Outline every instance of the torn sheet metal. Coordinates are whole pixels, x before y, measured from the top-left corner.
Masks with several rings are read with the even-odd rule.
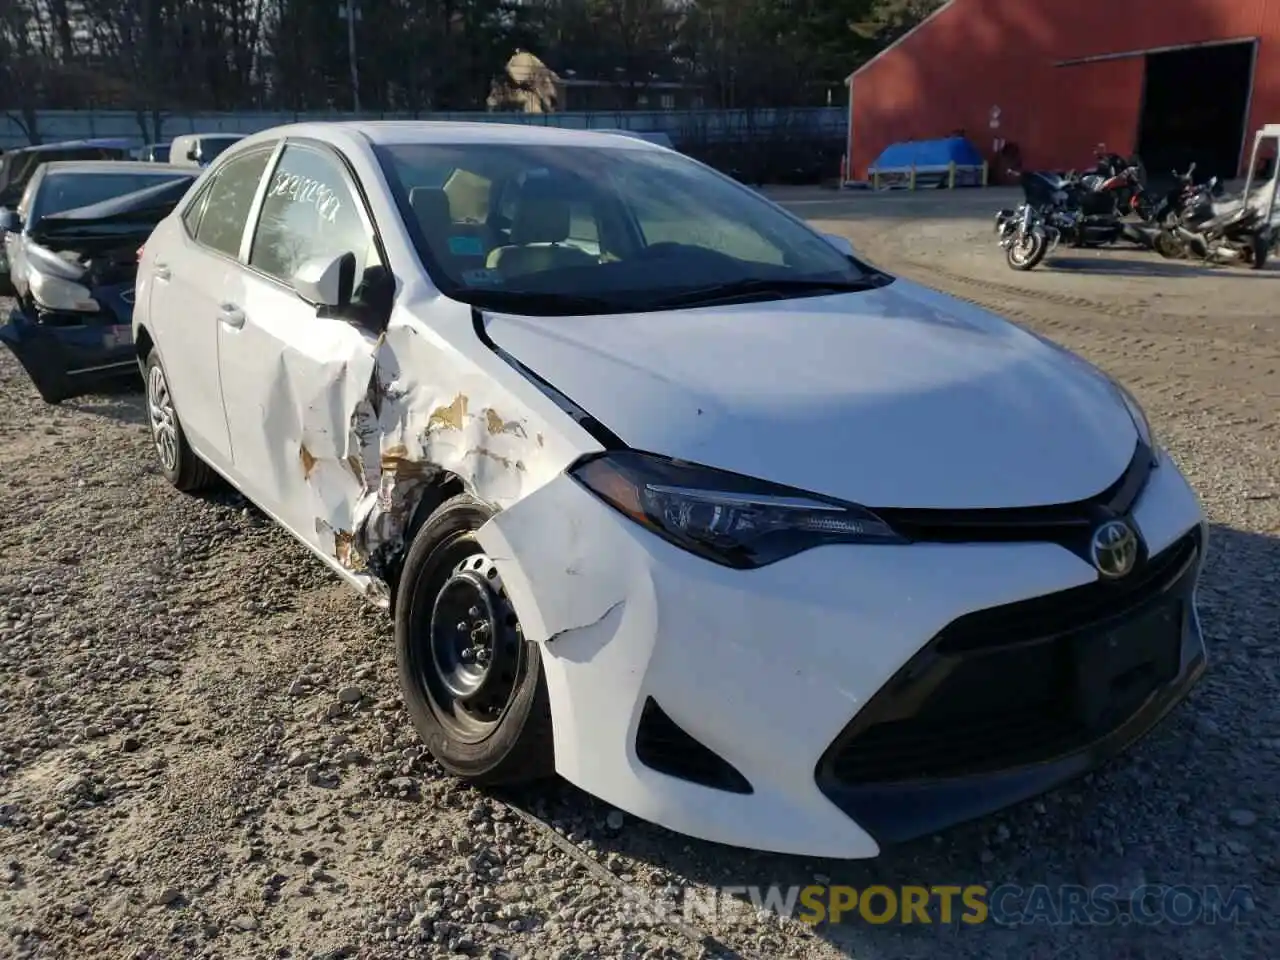
[[[367,348],[366,354],[324,367],[324,377],[303,407],[294,469],[302,474],[311,493],[319,548],[352,573],[384,582],[390,566],[406,548],[405,537],[423,495],[447,473],[457,477],[468,491],[502,511],[556,474],[579,453],[482,364],[473,363],[410,315],[398,313],[385,333]],[[521,376],[512,369],[510,377],[523,383]],[[476,340],[477,351],[488,351]]]
[[[518,504],[491,520],[478,534],[482,544],[497,567],[520,615],[523,634],[558,655],[582,656],[582,651],[570,652],[584,640],[583,634],[594,631],[608,637],[617,629],[620,616],[654,609],[652,580],[643,565],[629,565],[621,559],[638,556],[626,528],[615,523],[615,516],[563,473]]]

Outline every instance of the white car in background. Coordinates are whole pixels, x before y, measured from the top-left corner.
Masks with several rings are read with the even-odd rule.
[[[245,134],[192,134],[178,135],[168,146],[169,163],[198,166],[207,166],[223,152],[244,138]]]
[[[221,155],[144,247],[134,323],[156,450],[165,476],[187,491],[221,474],[356,588],[392,607],[403,696],[416,727],[443,768],[480,784],[535,780],[555,772],[619,808],[689,835],[757,849],[852,858],[1030,796],[1081,773],[1150,729],[1192,686],[1206,662],[1194,597],[1208,530],[1198,501],[1126,390],[1073,355],[983,310],[879,271],[757,193],[684,156],[630,137],[520,125],[417,123],[296,124],[251,135]]]

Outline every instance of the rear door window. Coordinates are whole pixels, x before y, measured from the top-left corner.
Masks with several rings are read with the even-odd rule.
[[[229,159],[217,172],[207,191],[196,235],[196,242],[231,257],[238,257],[242,239],[256,193],[274,148],[269,145]]]

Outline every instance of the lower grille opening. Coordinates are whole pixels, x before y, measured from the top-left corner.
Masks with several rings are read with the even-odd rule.
[[[949,625],[874,696],[822,758],[817,773],[819,783],[839,790],[971,776],[1048,762],[1085,749],[1119,729],[1179,675],[1181,644],[1200,547],[1196,530],[1153,558],[1125,589],[1103,583],[972,614]]]
[[[661,708],[651,696],[643,706],[636,742],[637,757],[645,765],[658,772],[707,787],[740,794],[751,794],[753,789],[745,777],[730,764],[679,727]]]

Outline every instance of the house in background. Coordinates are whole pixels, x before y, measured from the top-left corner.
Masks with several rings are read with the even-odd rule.
[[[544,113],[572,111],[671,110],[701,109],[704,104],[700,89],[696,86],[652,75],[642,80],[626,76],[622,67],[615,67],[613,77],[588,77],[566,67],[554,69],[533,53],[519,49],[507,62],[505,79],[495,82],[487,101],[489,111]]]

